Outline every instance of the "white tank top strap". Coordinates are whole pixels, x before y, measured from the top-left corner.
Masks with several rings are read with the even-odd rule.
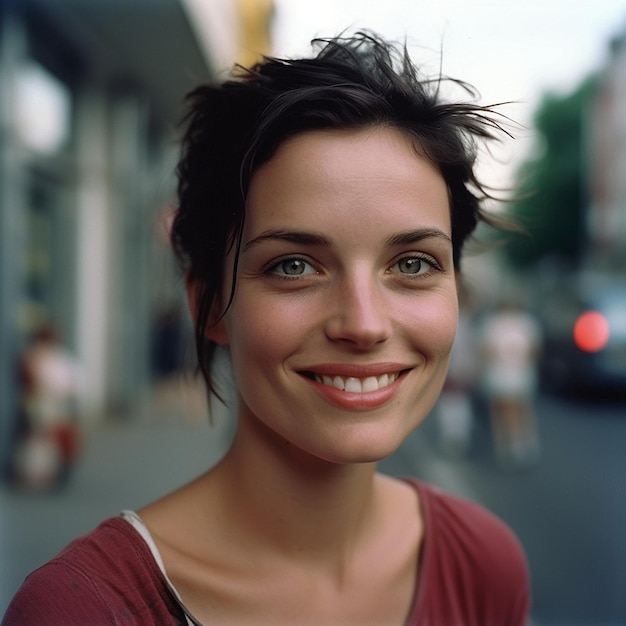
[[[120,515],[127,522],[139,533],[147,545],[151,553],[163,575],[170,589],[186,616],[188,626],[202,626],[201,622],[196,619],[185,605],[176,589],[169,578],[165,569],[162,557],[156,544],[146,525],[138,514],[131,510],[123,510]]]

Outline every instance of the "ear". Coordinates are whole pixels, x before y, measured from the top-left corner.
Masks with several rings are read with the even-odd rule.
[[[223,317],[216,322],[212,322],[208,327],[205,334],[206,337],[215,343],[224,346],[229,344],[229,340],[226,326]]]
[[[209,317],[205,333],[206,338],[220,345],[228,345],[229,342],[227,330],[223,317],[216,320],[217,314],[214,306]],[[194,323],[197,319],[199,310],[202,291],[201,285],[198,281],[191,278],[188,272],[185,280],[188,304]]]

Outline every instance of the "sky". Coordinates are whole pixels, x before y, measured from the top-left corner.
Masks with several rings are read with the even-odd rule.
[[[309,41],[316,36],[333,36],[346,29],[369,28],[388,38],[407,42],[414,61],[431,73],[438,73],[440,63],[444,74],[473,84],[480,91],[482,103],[516,102],[501,109],[503,113],[529,129],[514,128],[515,142],[496,150],[498,164],[485,165],[487,178],[512,179],[515,168],[532,149],[534,139],[531,127],[533,114],[545,92],[567,93],[577,86],[589,73],[601,67],[608,60],[608,43],[617,33],[626,33],[626,0],[312,0],[275,0],[276,10],[273,35],[276,55],[294,56],[310,53]]]

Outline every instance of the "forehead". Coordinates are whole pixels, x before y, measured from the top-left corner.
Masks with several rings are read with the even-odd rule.
[[[420,153],[412,138],[399,130],[388,127],[375,127],[357,130],[329,130],[305,132],[287,140],[281,145],[271,159],[260,167],[252,178],[247,200],[246,231],[265,228],[267,222],[279,222],[271,225],[287,227],[292,220],[318,222],[346,227],[346,219],[367,220],[369,224],[398,221],[428,222],[450,234],[450,212],[446,184],[438,169]]]
[[[273,156],[260,170],[267,169],[267,163],[284,168],[284,173],[297,170],[300,165],[304,164],[308,175],[313,176],[324,172],[326,165],[339,175],[354,175],[359,169],[364,176],[389,176],[400,167],[399,175],[404,170],[414,168],[416,163],[428,163],[436,171],[437,167],[428,160],[423,153],[417,139],[405,132],[389,126],[380,125],[354,129],[328,129],[305,131],[287,139],[281,143]],[[376,154],[379,158],[371,158]]]

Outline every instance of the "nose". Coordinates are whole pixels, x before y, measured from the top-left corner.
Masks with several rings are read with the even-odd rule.
[[[333,341],[345,342],[359,349],[367,349],[390,338],[392,331],[392,323],[390,315],[390,304],[387,299],[384,287],[372,277],[357,273],[352,276],[339,281],[332,295],[332,302],[328,303],[329,309],[325,331],[328,338]]]

